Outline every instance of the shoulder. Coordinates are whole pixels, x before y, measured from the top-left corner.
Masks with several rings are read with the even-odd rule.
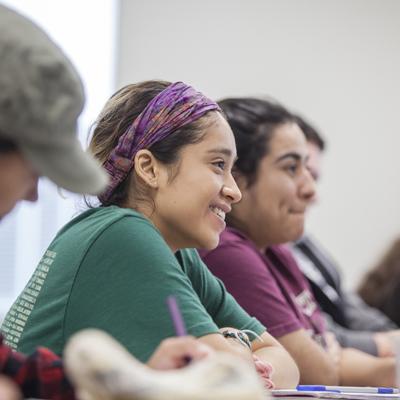
[[[252,243],[242,232],[234,228],[228,227],[221,233],[220,239],[219,246],[226,246],[241,245],[247,247],[251,247]]]
[[[57,249],[70,257],[79,257],[86,263],[110,265],[112,260],[112,265],[131,265],[134,261],[135,265],[141,264],[155,267],[159,263],[163,265],[167,263],[176,265],[177,263],[172,252],[155,226],[145,217],[134,210],[112,206],[90,210],[75,219],[56,239],[55,244]]]
[[[227,228],[220,236],[220,240],[218,245],[215,249],[209,250],[199,250],[200,255],[203,260],[207,259],[211,257],[213,258],[217,256],[225,258],[226,257],[231,256],[234,251],[236,255],[241,254],[257,254],[257,251],[254,246],[252,242],[244,235],[239,231],[235,229],[231,228]]]
[[[236,230],[228,229],[222,234],[220,243],[216,249],[200,254],[203,260],[207,266],[214,274],[222,279],[250,279],[256,275],[260,274],[262,275],[269,274],[267,260],[249,239]]]
[[[102,209],[98,209],[98,211],[86,218],[85,225],[90,226],[94,229],[98,229],[103,237],[106,236],[107,238],[122,241],[129,241],[133,238],[141,243],[145,242],[149,242],[150,239],[155,241],[159,240],[164,241],[160,233],[154,225],[143,215],[135,210],[117,207],[107,207]],[[132,241],[130,245],[134,245]]]
[[[75,237],[91,235],[95,233],[99,233],[116,224],[120,226],[126,225],[127,228],[137,229],[141,227],[155,231],[157,231],[150,221],[141,214],[131,209],[123,208],[115,206],[110,206],[108,207],[101,207],[90,209],[82,213],[73,219],[60,230],[57,236],[73,235]]]

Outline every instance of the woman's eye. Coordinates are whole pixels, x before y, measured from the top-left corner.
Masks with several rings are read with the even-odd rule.
[[[220,160],[222,161],[217,161],[213,163],[213,165],[222,170],[226,169],[225,168],[225,161]]]

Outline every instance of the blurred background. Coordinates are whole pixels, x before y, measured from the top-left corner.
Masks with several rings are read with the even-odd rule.
[[[89,128],[108,97],[122,85],[148,79],[183,80],[215,99],[230,96],[271,96],[311,121],[327,140],[328,147],[325,155],[318,204],[311,210],[307,227],[330,251],[341,267],[347,288],[355,287],[364,273],[381,255],[388,245],[400,232],[400,183],[398,178],[400,169],[400,131],[399,116],[400,94],[400,0],[189,0],[99,0],[95,2],[72,0],[0,0],[4,4],[16,9],[33,19],[47,31],[71,58],[83,77],[88,100],[80,121],[80,136],[85,146]],[[58,190],[45,179],[40,184],[40,201],[36,204],[22,204],[0,224],[0,320],[16,296],[23,288],[45,249],[60,227],[83,208],[80,198]]]

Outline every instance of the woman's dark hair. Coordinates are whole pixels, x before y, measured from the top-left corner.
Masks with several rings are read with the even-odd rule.
[[[253,98],[228,98],[218,102],[224,113],[233,131],[236,142],[238,158],[235,165],[235,171],[246,177],[248,186],[252,185],[257,179],[258,167],[261,160],[269,151],[269,143],[277,127],[288,122],[295,122],[294,116],[281,105],[273,101],[269,100]]]
[[[400,323],[400,298],[399,294],[400,288],[400,238],[397,238],[380,261],[367,273],[358,290],[359,295],[367,304],[380,310],[388,316],[393,321],[399,325]]]
[[[4,154],[8,153],[15,152],[18,150],[18,146],[13,142],[7,139],[4,139],[0,137],[0,154]]]
[[[127,85],[115,93],[106,104],[95,123],[89,149],[102,165],[117,145],[120,137],[144,109],[151,100],[170,85],[170,82],[160,81],[146,81],[136,84]],[[197,143],[203,138],[205,129],[209,127],[214,120],[210,119],[211,111],[192,123],[177,130],[163,140],[152,145],[149,149],[156,158],[165,164],[172,165],[178,161],[180,151],[185,145]],[[131,182],[131,172],[126,179],[119,185],[107,203],[102,205],[121,205],[127,200]],[[136,198],[145,198],[144,189],[136,182],[134,189]],[[169,179],[173,179],[172,173]]]

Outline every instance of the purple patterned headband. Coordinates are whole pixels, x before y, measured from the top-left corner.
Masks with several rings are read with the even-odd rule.
[[[103,165],[110,175],[110,182],[105,192],[99,196],[99,200],[104,204],[109,199],[116,188],[127,176],[133,167],[135,154],[142,149],[150,148],[153,144],[162,140],[178,129],[197,120],[207,112],[220,109],[217,103],[211,100],[193,88],[181,82],[177,82],[170,85],[151,100],[140,114],[132,123],[119,139],[118,144],[113,150]]]

